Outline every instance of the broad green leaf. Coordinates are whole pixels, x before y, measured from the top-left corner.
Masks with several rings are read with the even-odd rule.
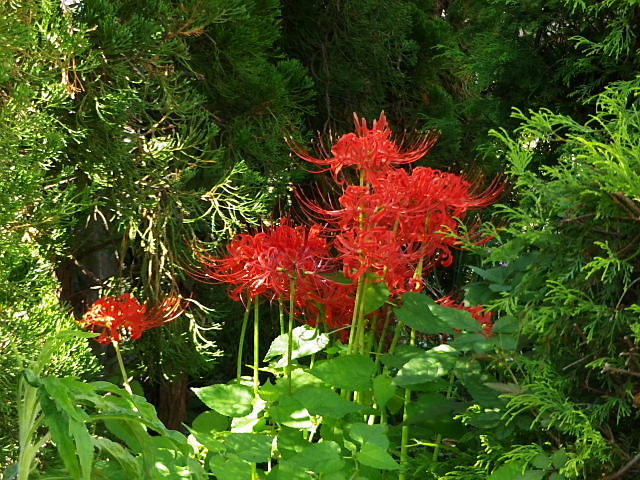
[[[531,462],[531,465],[539,469],[546,470],[550,468],[551,466],[551,461],[548,455],[544,454],[545,453],[540,453],[533,458]]]
[[[360,355],[345,355],[318,362],[309,372],[332,386],[355,391],[366,390],[372,387],[372,377],[376,368],[374,363],[368,356]]]
[[[346,425],[346,429],[353,440],[359,444],[362,445],[369,443],[379,446],[386,451],[389,445],[389,441],[387,437],[387,429],[385,425],[376,424],[372,425],[361,423],[353,423]]]
[[[284,462],[290,466],[295,466],[301,469],[308,470],[321,474],[335,472],[341,470],[344,466],[344,461],[341,455],[340,447],[334,441],[326,441],[312,444],[303,451]]]
[[[329,343],[329,337],[325,334],[320,332],[316,329],[307,325],[295,327],[292,333],[293,342],[292,347],[292,359],[304,357],[323,350]],[[280,357],[274,366],[278,368],[286,366],[289,335],[287,333],[278,336],[272,343],[267,353],[264,358],[265,362],[271,360],[277,357]]]
[[[484,353],[491,348],[491,343],[486,336],[480,333],[461,333],[463,334],[456,335],[454,340],[449,344],[453,347],[462,352],[471,351],[478,354]]]
[[[340,418],[350,413],[356,412],[364,409],[364,406],[350,401],[342,397],[328,387],[314,386],[306,386],[294,392],[293,397],[303,405],[311,414],[331,417],[336,418]]]
[[[432,381],[447,374],[455,365],[458,352],[448,345],[440,345],[410,360],[399,370],[394,380],[397,386],[405,386],[423,383]]]
[[[42,395],[40,402],[42,410],[44,414],[44,420],[51,434],[51,438],[55,442],[59,456],[62,460],[72,479],[83,479],[81,467],[75,449],[75,443],[69,435],[69,425],[70,419],[56,408],[56,404],[46,395]]]
[[[266,434],[252,433],[231,433],[225,437],[224,446],[232,450],[242,459],[250,462],[257,463],[267,462],[271,457],[272,446],[274,437]]]
[[[259,397],[254,400],[252,411],[248,414],[242,417],[234,417],[231,422],[230,431],[238,433],[250,433],[260,428],[259,425],[264,425],[265,421],[264,415],[262,413],[267,406],[267,402]]]
[[[414,424],[437,419],[446,415],[447,419],[452,412],[461,408],[459,404],[454,400],[436,392],[429,392],[427,393],[422,393],[407,406],[408,422]]]
[[[395,394],[396,390],[396,386],[392,378],[385,374],[377,375],[373,380],[373,392],[375,401],[379,408],[383,408]]]
[[[73,420],[70,420],[69,425],[69,432],[73,437],[75,443],[76,453],[78,457],[82,473],[83,479],[90,479],[94,455],[94,448],[93,439],[84,423]]]
[[[71,379],[65,379],[54,377],[41,377],[40,380],[42,386],[46,391],[49,396],[56,404],[56,408],[70,418],[79,422],[84,422],[89,418],[86,412],[77,406],[73,400],[74,396],[72,391],[72,387],[69,383],[74,381]]]
[[[195,434],[200,433],[207,434],[211,434],[215,432],[225,431],[229,429],[230,423],[230,418],[217,412],[217,411],[212,410],[210,411],[206,411],[197,416],[192,423],[191,431]]]
[[[118,443],[103,437],[94,437],[93,441],[95,446],[100,450],[106,452],[108,456],[118,462],[122,469],[132,479],[143,477],[139,462],[136,459],[128,450]]]
[[[430,301],[429,308],[433,314],[444,322],[450,327],[456,330],[472,332],[482,331],[483,329],[482,325],[473,318],[472,314],[468,311],[446,306],[440,305],[433,301]]]
[[[517,338],[511,334],[504,334],[498,333],[491,336],[491,342],[497,349],[507,351],[513,351],[517,350],[518,342]]]
[[[519,321],[511,315],[506,315],[499,318],[494,324],[492,330],[495,333],[513,334],[518,332],[520,327]]]
[[[523,464],[519,463],[510,463],[500,467],[491,474],[488,478],[488,480],[514,480],[518,478],[521,474],[523,469]]]
[[[409,327],[420,332],[428,334],[437,334],[444,333],[453,334],[454,330],[446,323],[432,313],[429,306],[435,302],[423,294],[412,292],[408,292],[403,295],[402,300],[402,305],[394,310],[399,320]]]
[[[381,356],[381,360],[384,365],[389,368],[400,368],[410,360],[414,358],[418,357],[424,353],[424,349],[415,346],[407,345],[398,345],[393,354],[384,354]]]
[[[299,401],[287,395],[282,397],[277,404],[268,406],[268,412],[272,419],[278,423],[289,427],[306,430],[311,430],[315,428],[315,424],[312,420],[309,412]]]
[[[489,282],[502,284],[506,282],[506,280],[511,272],[510,269],[503,267],[496,267],[488,269],[483,269],[479,267],[475,266],[468,267],[482,278],[489,281]]]
[[[551,456],[551,461],[554,468],[559,469],[563,468],[566,464],[566,463],[569,458],[567,454],[564,450],[556,450]]]
[[[209,467],[218,480],[250,480],[252,477],[252,464],[242,459],[236,455],[231,454],[226,456],[218,455],[211,456],[209,460]]]
[[[390,293],[389,289],[385,282],[381,280],[375,281],[371,280],[366,283],[363,293],[362,309],[365,315],[373,312],[385,305],[389,297]]]
[[[377,469],[390,470],[397,470],[401,467],[386,450],[380,446],[372,443],[365,443],[360,451],[355,454],[356,459],[363,464]]]
[[[200,388],[192,388],[192,390],[201,401],[210,408],[223,415],[234,417],[241,417],[250,413],[252,409],[253,393],[251,387],[237,384],[218,384]]]

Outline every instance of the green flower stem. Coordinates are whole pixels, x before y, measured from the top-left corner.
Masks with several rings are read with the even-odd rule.
[[[411,390],[407,388],[404,394],[403,417],[403,422],[401,432],[400,466],[400,470],[398,480],[406,480],[407,476],[407,470],[409,457],[408,454],[409,430],[408,421],[408,406],[411,400]],[[416,333],[414,329],[410,329],[410,344],[415,346],[416,337]]]
[[[118,342],[116,341],[112,341],[116,354],[116,356],[122,377],[123,377],[123,387],[129,394],[133,394],[131,387],[129,383],[128,376],[125,369],[124,364]]]
[[[236,378],[240,378],[241,376],[244,344],[250,310],[251,303],[248,303],[244,313],[243,318],[239,340],[237,358]]]
[[[296,282],[294,278],[290,278],[290,283],[289,313],[288,322],[288,334],[287,357],[287,363],[286,367],[289,390],[290,393],[292,389],[291,367],[293,344],[293,331],[295,308],[296,286]]]
[[[278,299],[279,312],[279,316],[280,334],[284,334],[285,332],[284,310],[284,303],[282,299]]]
[[[380,358],[385,341],[387,333],[390,323],[392,310],[388,309],[386,313],[385,319],[383,325],[383,326],[375,353],[374,361],[377,369],[380,362]]]
[[[358,280],[356,291],[356,295],[354,303],[354,309],[352,319],[348,344],[347,353],[354,353],[354,348],[356,347],[357,339],[358,318],[359,318],[360,305],[362,301],[364,288],[364,280],[361,276]]]
[[[257,296],[254,301],[254,316],[253,355],[254,359],[253,372],[253,388],[255,396],[259,395],[258,394],[259,384],[259,342],[260,338],[259,331],[259,299]]]
[[[439,432],[436,437],[432,458],[432,463],[435,463],[438,459],[441,444],[442,436]],[[451,373],[449,377],[449,385],[446,394],[447,399],[451,398],[453,390],[454,380],[454,375]]]

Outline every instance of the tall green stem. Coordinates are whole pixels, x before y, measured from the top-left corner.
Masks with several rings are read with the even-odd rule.
[[[290,283],[289,313],[288,322],[288,334],[287,357],[287,364],[286,368],[289,390],[291,393],[292,389],[291,367],[293,344],[293,330],[295,309],[296,291],[296,282],[294,278],[290,278]]]
[[[130,394],[132,394],[132,390],[128,380],[128,376],[125,369],[124,364],[118,342],[116,341],[112,341],[116,354],[116,356],[122,377],[123,377],[123,386],[126,391]]]
[[[401,431],[400,469],[398,480],[406,480],[407,476],[407,470],[409,457],[408,456],[409,429],[408,422],[408,406],[411,400],[411,389],[405,389],[403,411],[403,423]],[[410,344],[415,346],[416,337],[416,333],[414,329],[411,329],[410,338]]]
[[[259,299],[257,296],[254,301],[254,316],[253,355],[254,359],[253,372],[253,389],[256,396],[258,395],[259,383],[259,342],[260,338],[259,331]]]
[[[244,313],[243,318],[239,340],[237,358],[236,378],[240,378],[241,376],[243,361],[243,356],[244,344],[248,322],[248,318],[249,316],[251,303],[248,303]]]

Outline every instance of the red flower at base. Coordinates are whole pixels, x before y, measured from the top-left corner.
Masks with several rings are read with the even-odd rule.
[[[124,335],[129,335],[135,340],[140,338],[145,331],[165,324],[176,319],[184,312],[185,308],[181,297],[169,297],[160,304],[149,309],[146,304],[142,305],[132,294],[124,294],[117,297],[104,297],[96,301],[79,321],[82,326],[102,335],[96,338],[99,343],[107,344],[122,341]]]

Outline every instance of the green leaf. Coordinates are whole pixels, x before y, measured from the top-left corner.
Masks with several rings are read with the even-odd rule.
[[[480,333],[463,333],[455,336],[455,339],[449,344],[457,350],[463,352],[471,351],[478,354],[484,353],[491,348],[491,343],[486,336]]]
[[[516,337],[510,334],[502,334],[498,333],[491,336],[491,342],[497,349],[507,351],[516,351],[518,346],[518,341]]]
[[[533,458],[531,462],[531,465],[539,469],[546,470],[550,468],[551,466],[551,461],[548,455],[544,454],[545,453],[540,453]]]
[[[191,431],[195,434],[199,433],[208,434],[216,432],[227,431],[230,426],[230,418],[216,411],[212,410],[210,411],[206,411],[197,416],[192,423]]]
[[[496,470],[489,476],[487,480],[513,480],[517,479],[521,475],[523,467],[523,463],[510,463],[500,467]]]
[[[479,267],[475,266],[468,267],[482,278],[490,282],[494,283],[501,284],[505,283],[508,277],[511,272],[510,269],[503,267],[496,267],[489,269],[483,269]]]
[[[304,357],[323,350],[329,344],[330,338],[325,334],[321,333],[316,329],[307,325],[302,325],[293,329],[292,336],[293,341],[292,348],[292,359]],[[289,335],[287,333],[278,336],[272,343],[267,353],[264,358],[265,362],[277,357],[281,357],[274,365],[277,369],[286,366]]]
[[[309,412],[300,402],[288,395],[281,397],[279,401],[276,405],[269,405],[268,410],[269,414],[273,420],[280,424],[293,428],[308,430],[314,429],[315,425],[310,416]]]
[[[356,391],[366,390],[372,387],[372,377],[376,368],[374,363],[368,356],[360,355],[345,355],[319,362],[308,372],[335,387]]]
[[[460,404],[454,400],[436,392],[430,392],[426,393],[422,393],[407,406],[407,419],[408,423],[415,424],[433,420],[445,416],[449,418],[450,413],[460,408]]]
[[[62,460],[72,479],[83,479],[82,470],[75,449],[75,444],[69,434],[69,424],[70,420],[68,416],[64,415],[56,409],[56,405],[48,396],[43,395],[40,400],[41,407],[44,414],[45,423],[49,429],[53,441],[55,442],[59,456]],[[93,443],[90,438],[91,446]]]
[[[385,282],[381,280],[369,280],[366,284],[363,293],[362,308],[365,315],[373,312],[385,305],[389,297],[390,293],[389,289]]]
[[[350,437],[356,442],[361,445],[368,443],[370,443],[378,446],[385,450],[389,447],[389,441],[387,437],[387,429],[385,425],[378,425],[380,424],[371,425],[359,422],[360,423],[355,423],[347,424],[346,427]]]
[[[133,479],[142,477],[142,472],[140,465],[136,459],[128,450],[118,443],[103,437],[94,437],[93,441],[95,446],[100,450],[104,451],[107,455],[118,462],[118,463],[129,478]]]
[[[423,383],[432,381],[447,374],[455,365],[458,352],[448,345],[440,345],[410,360],[399,370],[393,381],[399,386],[405,386]]]
[[[388,402],[395,394],[396,390],[396,386],[392,378],[385,374],[377,375],[373,380],[373,392],[375,401],[379,408],[383,408]]]
[[[270,435],[257,433],[231,433],[225,437],[224,446],[232,450],[242,459],[250,462],[257,463],[267,462],[271,457],[273,441],[274,437]]]
[[[344,466],[344,461],[341,455],[340,447],[334,441],[328,441],[312,444],[300,453],[292,457],[287,461],[282,463],[290,467],[294,466],[300,469],[309,470],[318,473],[331,473],[341,470]]]
[[[453,334],[454,330],[446,323],[436,316],[431,312],[430,305],[436,303],[425,295],[414,292],[408,292],[403,295],[402,300],[402,305],[394,310],[399,320],[409,327],[420,332],[428,334],[438,334],[442,333]]]
[[[226,456],[218,455],[211,456],[209,460],[209,467],[218,480],[250,480],[252,477],[252,464],[242,459],[236,455],[231,454]]]
[[[364,406],[350,401],[342,397],[328,387],[314,386],[306,386],[294,392],[293,397],[303,405],[311,414],[316,415],[326,416],[334,418],[340,418],[350,413],[356,412],[364,409]]]
[[[364,465],[383,470],[397,470],[401,467],[386,450],[380,446],[373,443],[365,443],[360,451],[355,454],[357,461]]]
[[[192,388],[192,390],[201,401],[210,408],[223,415],[234,417],[241,417],[246,415],[252,411],[253,393],[251,387],[231,383],[233,384],[218,384],[200,388]]]
[[[494,324],[492,329],[493,333],[500,333],[511,334],[519,332],[520,325],[518,320],[512,316],[506,315],[499,318]]]
[[[470,312],[466,310],[461,310],[456,308],[440,305],[433,301],[431,301],[429,307],[432,313],[452,328],[456,330],[474,332],[482,331],[483,327],[479,322],[475,320]]]

